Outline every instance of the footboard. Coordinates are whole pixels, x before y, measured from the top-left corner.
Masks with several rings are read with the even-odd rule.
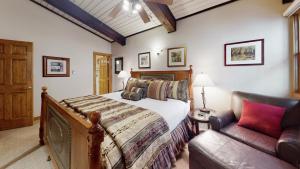
[[[99,124],[101,117],[100,112],[92,112],[89,117],[89,121],[77,115],[60,104],[53,98],[47,94],[47,87],[42,88],[43,91],[41,96],[42,100],[40,124],[40,129],[39,133],[40,143],[42,145],[46,144],[49,150],[50,155],[54,165],[60,169],[103,169],[101,155],[101,143],[104,139],[104,132]]]

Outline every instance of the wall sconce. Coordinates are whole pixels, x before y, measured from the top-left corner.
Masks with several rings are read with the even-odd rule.
[[[158,57],[163,51],[163,49],[162,49],[156,53]]]

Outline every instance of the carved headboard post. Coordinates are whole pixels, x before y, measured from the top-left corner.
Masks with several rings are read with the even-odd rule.
[[[105,141],[104,140],[104,132],[99,123],[101,119],[101,113],[99,112],[92,112],[89,117],[90,122],[91,120],[92,125],[88,132],[90,136],[88,140],[89,142],[89,169],[103,169],[101,155],[101,142]]]
[[[47,109],[46,106],[46,101],[47,91],[47,87],[43,86],[42,88],[41,99],[41,111],[40,120],[39,137],[40,140],[39,141],[40,145],[44,145],[45,144],[44,139],[44,128],[45,124],[46,112],[47,114],[46,109]]]
[[[190,65],[189,68],[190,68],[189,71],[189,81],[188,79],[189,83],[189,90],[188,88],[189,92],[189,95],[191,103],[190,106],[190,110],[193,111],[194,109],[194,102],[193,87],[192,88],[193,83],[192,76],[193,72],[192,65]]]

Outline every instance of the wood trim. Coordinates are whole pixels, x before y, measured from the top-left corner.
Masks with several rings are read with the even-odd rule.
[[[97,34],[90,30],[82,26],[68,18],[62,15],[57,12],[50,9],[45,6],[43,6],[43,5],[39,3],[34,1],[35,0],[29,0],[33,3],[43,8],[56,15],[66,20],[79,27],[92,34],[110,43],[112,43],[115,41],[112,41],[98,34]]]
[[[177,20],[177,21],[185,19],[193,16],[196,15],[212,10],[217,8],[222,7],[226,5],[230,4],[234,2],[238,1],[240,0],[230,0],[230,1],[219,4],[208,8],[194,13],[181,17],[175,20]]]
[[[36,121],[40,120],[40,116],[36,116],[38,117],[34,117],[33,120]]]
[[[52,107],[54,110],[66,120],[67,120],[70,125],[72,133],[71,156],[71,165],[70,169],[84,168],[87,169],[104,169],[100,162],[102,161],[100,153],[101,142],[104,140],[104,131],[98,123],[100,120],[101,116],[100,112],[92,112],[89,117],[89,121],[77,115],[62,105],[50,96],[47,92],[47,87],[43,87],[41,96],[42,96],[41,116],[39,136],[40,140],[40,145],[46,144],[50,151],[50,156],[53,157],[53,153],[51,153],[53,148],[48,142],[47,137],[45,136],[48,126],[47,116],[48,110],[47,111],[48,106]],[[78,154],[83,155],[79,157],[82,160],[78,160]],[[57,167],[55,160],[52,161]]]
[[[144,2],[152,12],[166,29],[169,32],[167,33],[175,32],[176,30],[176,20],[173,14],[167,5],[163,4],[156,3],[147,1],[144,0]]]
[[[137,78],[141,78],[141,75],[165,75],[169,74],[174,75],[175,79],[173,80],[186,80],[187,78],[188,82],[189,98],[191,102],[190,105],[190,109],[193,110],[194,110],[194,98],[193,89],[192,85],[193,81],[192,77],[193,73],[192,65],[190,65],[188,70],[175,70],[157,71],[133,71],[133,69],[131,69],[131,77]]]
[[[71,16],[84,24],[97,31],[114,40],[123,46],[126,45],[126,38],[122,35],[92,15],[70,1],[68,0],[58,0],[60,1],[54,0],[44,0],[44,1],[53,6],[59,10]]]
[[[70,77],[70,58],[57,57],[51,56],[43,56],[43,77]],[[57,60],[67,61],[66,62],[66,74],[48,74],[47,69],[47,63],[48,59]]]
[[[93,52],[93,93],[95,96],[96,92],[96,56],[98,55],[107,56],[109,59],[109,92],[112,92],[112,54],[97,52]]]
[[[217,8],[222,7],[226,5],[230,4],[234,2],[238,1],[240,0],[233,0],[217,5],[214,6],[200,11],[193,13],[189,15],[184,16],[176,19],[176,21],[178,21],[186,19],[195,15],[196,15],[212,10]],[[127,36],[125,37],[127,38],[143,33],[157,28],[162,26],[163,25],[158,25],[156,26],[155,26],[151,28],[135,33]],[[113,40],[112,44],[114,42]]]

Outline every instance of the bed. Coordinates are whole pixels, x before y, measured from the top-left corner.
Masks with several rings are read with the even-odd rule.
[[[122,165],[110,166],[107,165],[108,161],[103,155],[103,151],[107,149],[107,136],[109,132],[102,122],[106,120],[105,112],[90,112],[87,117],[77,113],[72,109],[64,105],[56,100],[47,93],[47,88],[43,86],[41,95],[42,99],[41,114],[39,137],[41,145],[47,145],[51,159],[56,168],[63,169],[93,169],[116,168],[121,168]],[[172,141],[167,149],[162,149],[147,168],[161,169],[159,168],[170,168],[170,165],[174,165],[174,161],[171,156],[176,155],[181,152],[185,142],[189,140],[191,135],[189,130],[187,114],[189,111],[194,109],[194,105],[192,85],[192,65],[189,70],[156,71],[131,71],[131,77],[143,79],[152,79],[179,80],[188,80],[189,101],[186,103],[178,100],[170,99],[167,101],[161,101],[147,98],[136,102],[122,99],[119,92],[112,93],[101,96],[103,98],[143,109],[155,112],[161,116],[166,122],[169,128]],[[172,155],[167,155],[168,152],[164,150],[172,149]],[[127,157],[122,157],[122,159]],[[135,166],[134,168],[139,168]]]

